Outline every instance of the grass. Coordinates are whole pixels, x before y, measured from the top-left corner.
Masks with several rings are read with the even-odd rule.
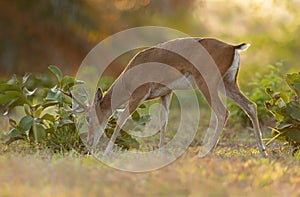
[[[256,149],[241,147],[237,149],[228,147],[218,147],[214,153],[202,159],[197,157],[197,148],[191,148],[181,157],[171,164],[161,169],[145,173],[132,173],[124,172],[112,169],[97,161],[93,157],[80,155],[72,151],[65,155],[59,154],[50,154],[44,151],[24,154],[24,151],[19,153],[7,151],[0,156],[0,196],[73,196],[213,196],[284,196],[295,197],[300,195],[300,154],[293,157],[281,152],[272,152],[268,159],[261,158]]]

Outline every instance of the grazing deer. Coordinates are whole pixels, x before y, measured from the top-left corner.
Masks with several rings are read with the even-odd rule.
[[[115,110],[123,104],[128,102],[124,110],[118,119],[118,123],[106,149],[104,154],[110,153],[119,132],[122,126],[130,115],[135,111],[142,102],[151,99],[160,98],[161,102],[160,119],[161,117],[160,142],[160,147],[164,146],[164,139],[168,115],[168,111],[173,90],[192,88],[187,83],[193,84],[192,87],[199,89],[215,114],[217,122],[214,129],[215,133],[209,141],[210,145],[208,151],[211,151],[218,142],[219,136],[226,123],[229,113],[219,97],[219,92],[223,93],[245,111],[252,122],[259,150],[263,157],[267,155],[262,139],[262,135],[257,116],[256,104],[247,99],[241,92],[237,84],[237,76],[239,68],[240,57],[238,52],[247,49],[250,45],[245,43],[238,45],[231,45],[212,38],[181,38],[166,42],[145,50],[134,56],[123,72],[109,89],[103,97],[100,87],[97,91],[94,100],[95,111],[99,122],[100,130],[89,130],[88,137],[88,145],[93,146],[97,144],[102,134],[108,120]],[[170,69],[164,69],[161,65],[167,65]],[[143,69],[138,69],[140,65],[144,65]],[[134,68],[137,71],[133,72]]]

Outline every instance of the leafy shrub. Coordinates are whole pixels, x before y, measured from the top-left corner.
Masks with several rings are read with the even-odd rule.
[[[50,66],[49,68],[55,75],[57,79],[57,83],[52,88],[44,87],[37,87],[32,90],[27,89],[33,84],[28,83],[31,75],[27,74],[20,80],[15,76],[6,83],[0,83],[0,104],[5,115],[18,106],[22,107],[25,113],[25,115],[17,122],[10,117],[9,121],[11,129],[8,133],[9,140],[5,143],[8,145],[17,140],[23,140],[31,144],[43,145],[46,147],[50,147],[54,150],[58,150],[83,149],[83,144],[76,129],[75,120],[75,115],[71,112],[72,99],[71,97],[63,93],[63,91],[69,91],[75,85],[82,83],[82,81],[75,80],[75,78],[68,76],[63,76],[60,70],[54,66]],[[42,94],[37,94],[38,91],[43,92]]]
[[[268,143],[276,139],[287,142],[291,145],[297,147],[295,146],[300,146],[300,99],[299,101],[300,93],[300,73],[294,73],[288,74],[284,78],[290,89],[289,91],[284,91],[276,92],[271,88],[267,88],[266,92],[267,92],[271,99],[265,103],[267,108],[273,115],[277,120],[276,128],[273,128],[273,137]]]
[[[18,79],[15,75],[9,81],[0,83],[0,109],[2,110],[3,114],[9,116],[10,112],[18,106],[22,107],[25,115],[17,121],[9,117],[9,121],[11,129],[8,133],[8,139],[5,143],[8,145],[17,140],[23,140],[32,145],[39,145],[39,147],[45,147],[53,149],[55,151],[66,151],[74,149],[80,152],[85,151],[85,147],[81,139],[75,123],[78,116],[72,108],[72,95],[70,92],[72,87],[85,82],[78,80],[70,76],[63,76],[62,72],[55,66],[49,66],[49,70],[56,76],[56,83],[52,83],[52,87],[49,87],[49,80],[43,80],[48,82],[46,83],[40,83],[36,81],[38,77],[28,74],[26,74],[22,79]],[[127,149],[131,147],[138,147],[138,142],[125,132],[121,131],[116,141],[116,144],[123,148]],[[116,125],[116,116],[114,115],[109,121],[105,132],[108,137],[110,137]]]

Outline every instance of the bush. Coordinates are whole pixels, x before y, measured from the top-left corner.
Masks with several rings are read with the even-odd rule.
[[[272,128],[274,137],[267,143],[269,143],[275,139],[287,142],[291,145],[295,147],[300,147],[300,102],[299,98],[300,94],[300,73],[293,73],[291,74],[287,74],[284,78],[290,89],[289,91],[284,91],[276,92],[271,88],[267,88],[266,91],[271,98],[272,99],[265,103],[266,107],[273,115],[277,121],[276,128]]]
[[[19,140],[23,140],[31,145],[37,146],[41,148],[49,148],[55,151],[67,151],[74,149],[79,152],[85,152],[86,149],[80,137],[79,131],[76,126],[76,119],[79,117],[72,108],[72,95],[70,92],[73,87],[84,82],[76,79],[70,76],[63,76],[62,72],[55,66],[49,66],[50,71],[56,76],[56,82],[54,83],[47,79],[42,79],[48,83],[41,83],[41,78],[28,74],[27,74],[19,80],[15,75],[9,81],[0,83],[0,108],[5,116],[9,116],[10,131],[8,133],[8,139],[5,145],[9,145],[13,142]],[[138,142],[122,130],[116,141],[116,144],[123,148],[127,149],[131,147],[138,147]],[[25,115],[18,120],[15,120],[10,117],[10,112],[18,106],[22,107]],[[109,121],[105,131],[106,135],[110,137],[116,125],[116,116],[114,115]],[[48,86],[52,84],[52,88]]]
[[[72,98],[68,95],[63,93],[64,91],[69,92],[71,88],[75,85],[82,83],[82,81],[76,80],[72,77],[68,76],[63,76],[60,70],[54,66],[50,66],[49,69],[55,74],[57,81],[53,87],[49,88],[33,82],[37,78],[29,74],[27,74],[20,80],[15,76],[7,82],[0,83],[0,90],[3,94],[0,94],[0,101],[1,109],[4,110],[4,115],[9,115],[9,112],[19,105],[23,108],[25,115],[16,121],[9,117],[9,121],[11,128],[8,134],[9,139],[6,142],[7,145],[17,140],[23,140],[32,145],[38,145],[41,147],[49,147],[56,151],[75,149],[82,151],[84,147],[79,134],[76,129],[75,120],[76,116],[72,112],[71,108],[72,102]],[[27,88],[35,85],[38,86],[31,89]]]

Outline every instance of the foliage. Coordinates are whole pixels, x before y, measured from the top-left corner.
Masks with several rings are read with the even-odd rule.
[[[32,90],[28,90],[28,81],[31,74],[26,74],[21,81],[15,77],[14,77],[6,83],[1,83],[0,105],[5,110],[4,114],[8,115],[11,110],[18,106],[22,107],[25,115],[17,122],[10,117],[9,121],[11,129],[8,133],[9,140],[5,143],[8,145],[17,140],[24,140],[31,144],[45,145],[45,147],[50,147],[54,150],[59,150],[82,149],[83,147],[80,137],[76,130],[75,120],[75,116],[71,111],[72,98],[69,96],[63,93],[63,91],[68,91],[75,85],[82,83],[83,82],[69,76],[63,76],[60,70],[54,66],[50,66],[49,69],[54,73],[57,78],[57,82],[52,88],[44,87],[41,89],[47,94],[36,95],[37,90],[42,87],[36,88]]]
[[[290,91],[283,91],[277,92],[271,88],[267,88],[266,92],[267,92],[272,99],[266,102],[266,107],[273,115],[277,119],[277,123],[276,128],[273,129],[273,133],[274,137],[269,141],[276,139],[287,142],[294,146],[300,146],[300,99],[299,101],[300,93],[300,73],[294,73],[288,74],[284,78],[290,89]]]
[[[82,84],[84,81],[77,80],[73,77],[69,76],[63,76],[62,72],[55,66],[49,66],[50,71],[56,76],[56,83],[51,87],[42,87],[38,86],[33,89],[29,89],[28,87],[36,83],[28,83],[31,78],[37,79],[33,75],[27,74],[20,80],[15,75],[7,82],[2,82],[0,85],[0,106],[4,115],[7,115],[18,106],[22,107],[25,115],[17,121],[9,117],[9,121],[11,128],[8,134],[9,138],[6,143],[8,145],[17,140],[23,140],[33,145],[38,145],[42,147],[46,147],[62,151],[74,149],[80,151],[84,150],[84,145],[81,139],[75,123],[78,117],[72,108],[72,94],[70,94],[71,88],[78,84]],[[117,139],[116,144],[125,149],[132,147],[138,148],[138,142],[125,132],[122,130]],[[116,125],[116,116],[114,115],[109,121],[105,131],[109,138],[110,137]],[[44,94],[37,94],[38,91],[44,92]]]

